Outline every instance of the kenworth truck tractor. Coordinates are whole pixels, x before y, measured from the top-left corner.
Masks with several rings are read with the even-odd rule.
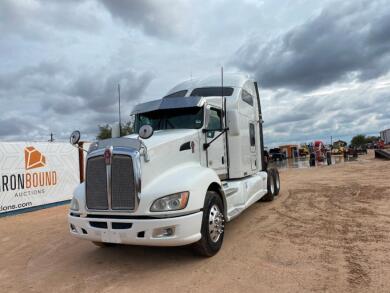
[[[217,76],[183,82],[175,87],[163,98],[139,104],[133,109],[135,134],[95,142],[91,144],[86,159],[85,181],[76,188],[70,207],[69,220],[70,232],[73,236],[91,241],[99,246],[109,246],[115,244],[123,244],[157,246],[178,246],[191,244],[200,255],[212,256],[220,250],[224,238],[225,224],[236,217],[251,205],[259,201],[272,201],[281,188],[277,169],[268,169],[263,153],[263,137],[261,109],[257,83],[241,75],[230,74],[221,79]],[[76,131],[71,135],[71,142],[76,145],[81,134]]]

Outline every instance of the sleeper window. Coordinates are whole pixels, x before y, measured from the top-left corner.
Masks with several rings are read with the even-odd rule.
[[[247,90],[242,89],[241,98],[243,101],[252,106],[254,105],[252,104],[254,104],[252,95],[246,91]]]
[[[251,147],[254,146],[255,146],[255,125],[252,123],[249,124],[250,139],[250,143]]]

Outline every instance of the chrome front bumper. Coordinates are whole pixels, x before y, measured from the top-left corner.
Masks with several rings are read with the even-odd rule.
[[[201,238],[201,228],[203,212],[199,212],[192,214],[173,218],[151,219],[125,219],[78,217],[69,214],[68,219],[70,232],[73,236],[91,241],[112,243],[138,245],[155,246],[181,246],[196,242]],[[161,232],[166,230],[173,233],[169,236],[163,235]]]

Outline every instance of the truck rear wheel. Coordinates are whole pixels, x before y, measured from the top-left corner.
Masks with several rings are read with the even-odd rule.
[[[275,193],[275,181],[274,172],[270,168],[267,172],[267,190],[268,190],[267,194],[263,196],[260,200],[260,201],[267,202],[271,201],[274,199]]]
[[[278,170],[276,168],[272,168],[272,170],[274,177],[274,181],[275,187],[274,194],[276,197],[279,193],[280,189],[280,179]]]
[[[203,256],[210,257],[216,254],[221,248],[224,236],[224,225],[225,221],[224,216],[224,208],[222,200],[220,196],[216,192],[212,191],[208,191],[206,195],[203,211],[203,216],[201,230],[202,237],[193,247],[195,252],[199,255]]]

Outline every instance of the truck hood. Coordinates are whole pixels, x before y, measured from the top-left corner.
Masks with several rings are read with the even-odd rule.
[[[150,184],[161,176],[181,167],[183,164],[188,165],[189,163],[200,164],[200,155],[199,130],[193,129],[175,129],[171,130],[165,130],[155,131],[151,137],[143,140],[143,141],[147,148],[149,159],[146,163],[142,158],[141,161],[142,185],[143,191]],[[182,145],[189,142],[194,146],[194,150],[190,149],[191,148],[180,149]],[[139,135],[130,135],[129,138],[137,138]]]
[[[147,139],[141,139],[144,143],[148,149],[148,150],[155,149],[163,145],[170,144],[177,144],[177,142],[181,142],[187,138],[194,138],[199,130],[193,129],[171,129],[169,130],[159,130],[155,131],[151,137]],[[134,134],[126,136],[127,138],[137,139],[139,135]]]

